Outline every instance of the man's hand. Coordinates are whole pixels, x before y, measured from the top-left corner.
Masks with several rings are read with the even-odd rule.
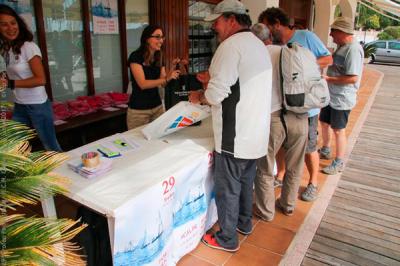
[[[203,85],[203,89],[207,89],[208,83],[210,79],[210,76],[208,71],[202,71],[204,72],[200,72],[196,74],[196,76],[197,80],[201,82]]]
[[[194,104],[202,103],[201,102],[201,97],[203,97],[204,93],[204,91],[200,90],[196,90],[198,91],[191,91],[189,94],[189,101]]]

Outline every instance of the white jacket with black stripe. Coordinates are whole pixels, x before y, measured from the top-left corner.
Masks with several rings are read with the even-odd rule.
[[[256,159],[266,155],[268,146],[270,121],[272,78],[272,68],[269,53],[264,44],[250,31],[242,31],[232,35],[221,43],[213,56],[209,70],[210,74],[210,80],[204,96],[212,107],[212,115],[215,145],[215,150],[220,153],[229,154],[241,159]]]

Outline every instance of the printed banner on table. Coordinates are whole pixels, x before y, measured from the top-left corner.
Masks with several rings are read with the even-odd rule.
[[[117,0],[96,0],[92,1],[92,5],[93,27],[93,33],[98,34],[119,34],[118,17],[118,11]]]
[[[197,246],[203,234],[216,222],[217,218],[211,173],[212,165],[212,153],[206,154],[202,159],[167,177],[160,183],[151,188],[116,210],[115,215],[115,228],[113,257],[115,266],[153,265],[175,265],[179,259]]]
[[[32,14],[33,10],[30,4],[30,0],[8,1],[10,0],[0,0],[0,4],[4,4],[9,6],[15,10],[24,20],[29,27],[30,29],[35,30],[31,28],[34,26],[33,25],[33,18]]]

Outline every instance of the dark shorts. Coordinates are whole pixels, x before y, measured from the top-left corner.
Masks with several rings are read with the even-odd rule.
[[[332,129],[342,129],[346,128],[348,121],[349,115],[351,110],[337,110],[329,106],[322,108],[320,113],[319,120],[322,122],[329,124]]]
[[[308,140],[306,148],[306,153],[311,153],[317,150],[318,130],[318,115],[314,115],[316,116],[310,117],[308,119]]]

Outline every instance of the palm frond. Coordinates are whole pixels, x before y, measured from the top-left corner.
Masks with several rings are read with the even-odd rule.
[[[31,174],[40,174],[47,173],[53,170],[67,160],[68,160],[68,155],[64,153],[59,153],[51,151],[48,151],[44,152],[39,152],[31,153],[29,156],[33,163],[31,166],[34,166],[29,170]]]
[[[40,201],[41,197],[44,197],[57,194],[67,194],[67,188],[70,183],[69,179],[55,174],[44,174],[42,175],[30,176],[7,179],[5,185],[7,189],[0,190],[0,198],[4,200],[0,203],[0,207],[5,208],[14,208],[11,206],[16,205],[21,206],[24,204],[35,204]]]
[[[10,223],[16,220],[20,219],[24,217],[24,215],[20,214],[14,214],[12,215],[0,215],[0,227],[2,227],[9,223]]]
[[[2,171],[8,172],[9,171],[14,173],[20,169],[22,169],[26,164],[31,162],[31,160],[23,155],[18,154],[14,153],[4,153],[0,152],[0,159]]]
[[[1,126],[0,133],[0,149],[3,149],[4,147],[8,147],[11,145],[9,144],[25,142],[31,139],[35,136],[34,130],[31,129],[25,125],[11,120],[3,120],[3,118],[0,122]]]
[[[5,229],[7,242],[7,248],[0,251],[0,255],[6,260],[7,265],[23,265],[25,261],[31,263],[28,265],[53,265],[58,262],[63,262],[62,265],[85,265],[81,256],[74,253],[79,249],[74,243],[68,242],[86,227],[86,225],[77,225],[79,221],[74,221],[67,219],[30,218],[29,218],[15,217],[12,223],[7,225]]]
[[[66,155],[53,152],[31,152],[28,140],[35,136],[34,131],[19,123],[3,119],[0,123],[0,165],[2,173],[1,179],[0,200],[1,214],[8,208],[14,209],[14,205],[35,204],[43,197],[56,194],[66,194],[69,183],[69,179],[50,172],[68,159]],[[26,265],[35,265],[39,266],[48,265],[85,265],[83,258],[75,252],[80,249],[74,244],[69,241],[87,226],[85,225],[77,225],[78,222],[66,219],[26,218],[20,214],[14,215],[0,215],[1,232],[6,232],[7,247],[0,250],[0,257],[9,265],[15,266]]]

